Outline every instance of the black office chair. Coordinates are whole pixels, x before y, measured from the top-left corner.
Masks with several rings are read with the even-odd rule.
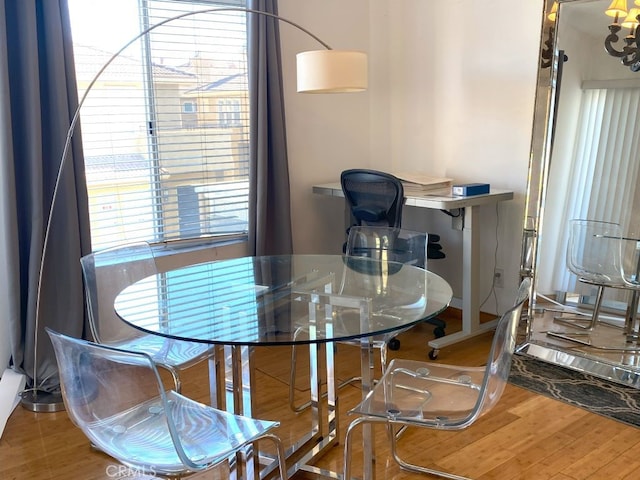
[[[352,169],[341,172],[341,184],[344,195],[350,209],[352,219],[350,224],[361,226],[386,226],[399,228],[401,223],[402,209],[404,202],[404,189],[400,179],[390,174],[373,170],[359,169]]]
[[[351,216],[350,226],[381,226],[401,228],[402,210],[405,201],[403,184],[400,179],[389,173],[366,169],[352,169],[341,172],[341,185]],[[427,254],[427,259],[440,259],[446,257],[439,242],[440,236],[429,233],[428,237]],[[445,335],[446,323],[440,319],[436,318],[425,321],[434,326],[433,333],[437,339]],[[387,345],[390,350],[398,350],[400,346],[400,341],[394,338]],[[346,250],[346,241],[342,248],[344,253]]]

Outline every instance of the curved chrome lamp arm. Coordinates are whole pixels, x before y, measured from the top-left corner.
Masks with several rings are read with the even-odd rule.
[[[350,68],[348,78],[353,84],[330,85],[325,89],[317,87],[317,81],[308,89],[297,88],[299,92],[323,93],[353,92],[366,90],[367,84],[366,72],[367,68],[366,55],[361,52],[333,50],[329,45],[307,29],[293,21],[275,14],[258,10],[240,7],[215,7],[180,14],[166,19],[145,29],[130,40],[108,59],[106,63],[100,68],[88,85],[78,104],[71,121],[67,134],[60,162],[57,171],[44,233],[42,252],[39,266],[36,291],[35,321],[34,336],[34,357],[32,387],[21,392],[21,402],[24,407],[35,412],[54,412],[64,409],[61,396],[41,391],[37,381],[37,369],[40,310],[40,302],[44,265],[51,227],[53,212],[62,174],[65,166],[76,124],[80,116],[80,111],[89,93],[101,75],[120,54],[135,42],[152,31],[172,21],[198,14],[221,12],[241,12],[252,13],[276,19],[292,26],[307,34],[323,46],[325,50],[343,58],[337,58],[337,65],[329,65],[330,61],[325,58],[321,65],[309,64],[308,67],[318,71],[324,67],[337,69],[344,68]],[[338,70],[334,70],[318,81],[329,79]],[[352,60],[353,65],[348,65],[344,60]],[[300,55],[316,52],[304,52]]]

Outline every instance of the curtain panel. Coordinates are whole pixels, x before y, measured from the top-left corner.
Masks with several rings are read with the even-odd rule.
[[[252,160],[250,168],[249,209],[249,253],[257,255],[288,254],[293,252],[291,226],[289,175],[287,150],[279,27],[278,20],[261,15],[249,15],[248,28],[249,58],[250,134],[250,156]],[[247,7],[278,15],[276,0],[250,0]]]
[[[50,391],[58,390],[57,369],[52,347],[44,330],[45,326],[78,337],[84,333],[83,289],[79,260],[82,252],[90,251],[87,205],[80,143],[74,139],[58,188],[48,230],[47,226],[63,148],[73,113],[78,104],[72,57],[71,38],[66,0],[1,0],[0,13],[2,44],[0,51],[0,86],[2,93],[0,108],[0,206],[0,251],[3,257],[5,283],[1,294],[9,328],[12,365],[14,369],[27,375],[29,384]]]

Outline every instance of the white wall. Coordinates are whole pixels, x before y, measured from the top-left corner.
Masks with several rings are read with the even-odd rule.
[[[413,170],[451,177],[460,182],[480,181],[515,192],[515,199],[499,206],[498,255],[497,267],[505,270],[505,288],[498,290],[498,311],[503,311],[515,296],[520,258],[522,224],[534,101],[542,1],[513,2],[506,0],[449,0],[445,3],[419,0],[349,0],[280,0],[280,14],[305,26],[334,47],[363,50],[370,55],[370,88],[365,94],[305,95],[295,94],[295,52],[320,47],[300,32],[285,26],[281,28],[283,49],[294,240],[296,253],[337,252],[344,238],[342,201],[311,194],[312,184],[337,180],[343,168],[365,167],[389,171]],[[450,281],[458,298],[461,294],[460,231],[452,230],[450,218],[441,213],[407,208],[404,226],[441,233],[448,258],[429,265]],[[483,299],[490,288],[496,243],[496,210],[485,206],[481,214],[483,287],[480,295]],[[496,306],[491,299],[482,310],[496,312]]]

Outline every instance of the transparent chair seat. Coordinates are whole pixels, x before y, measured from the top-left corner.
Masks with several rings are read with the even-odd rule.
[[[210,345],[200,343],[180,341],[154,335],[142,335],[142,336],[121,341],[111,343],[110,346],[128,350],[143,352],[149,355],[156,363],[164,365],[178,365],[182,368],[186,368],[197,363],[206,358],[210,357],[212,353],[212,349]]]
[[[401,359],[393,359],[388,366],[389,374],[384,376],[373,392],[355,408],[351,412],[410,424],[414,422],[421,425],[429,425],[440,428],[458,428],[468,420],[477,403],[486,369],[482,367],[463,367]]]
[[[87,425],[88,436],[99,449],[133,468],[145,467],[149,472],[152,467],[156,473],[169,474],[185,473],[185,466],[177,452],[168,427],[163,400],[158,397],[149,400],[123,412]],[[226,412],[210,408],[170,390],[166,396],[166,404],[174,423],[180,427],[180,442],[185,454],[195,466],[187,470],[197,471],[225,460],[241,446],[257,438],[255,432],[263,432],[277,426],[277,422],[270,422],[235,416]]]

